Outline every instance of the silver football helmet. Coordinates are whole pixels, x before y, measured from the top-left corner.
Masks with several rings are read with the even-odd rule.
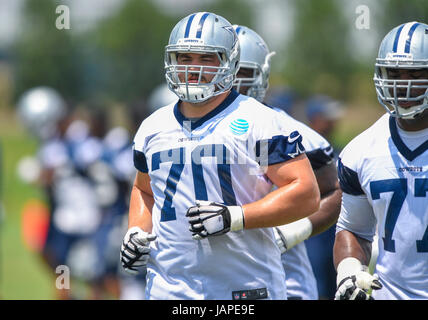
[[[20,98],[17,104],[17,109],[18,115],[22,123],[29,131],[40,139],[45,140],[53,136],[56,131],[58,121],[66,115],[66,106],[65,102],[59,93],[55,90],[49,87],[42,86],[33,88],[25,92]]]
[[[253,97],[259,101],[263,102],[269,83],[270,65],[270,61],[275,52],[270,52],[264,40],[253,30],[247,27],[238,25],[233,25],[238,37],[241,49],[241,54],[239,66],[241,68],[253,69],[253,77],[243,78],[235,77],[234,86],[239,93],[241,87],[249,87],[246,95]]]
[[[235,76],[238,70],[240,51],[237,35],[232,26],[227,20],[220,16],[213,13],[205,12],[198,12],[190,15],[179,21],[172,31],[165,52],[165,64],[166,80],[169,87],[181,100],[192,103],[199,103],[205,101],[210,98],[231,89]],[[220,62],[218,67],[208,67],[200,65],[178,65],[177,58],[179,53],[216,54]],[[210,83],[206,83],[200,82],[203,74],[213,74],[214,76]],[[198,82],[188,82],[188,74],[198,74]],[[185,74],[184,82],[179,79],[179,74]],[[215,71],[206,71],[207,68]]]
[[[428,79],[393,79],[388,76],[388,69],[396,69],[400,70],[405,69],[412,70],[419,69],[428,70],[428,25],[423,23],[414,22],[411,22],[400,25],[393,29],[386,35],[381,43],[375,65],[374,81],[377,95],[379,101],[389,114],[395,117],[411,119],[425,110],[428,106]],[[406,103],[418,104],[405,108],[399,105]]]

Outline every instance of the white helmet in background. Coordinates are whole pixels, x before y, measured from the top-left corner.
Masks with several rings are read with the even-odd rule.
[[[25,92],[20,98],[17,104],[17,109],[18,115],[22,123],[32,134],[36,135],[39,139],[44,140],[51,138],[55,134],[58,122],[66,115],[66,105],[64,100],[58,92],[50,87],[40,86],[31,89]]]
[[[149,112],[152,113],[158,109],[171,103],[178,100],[177,95],[172,92],[168,87],[167,84],[162,84],[158,86],[157,86],[151,93],[148,99],[148,104]]]
[[[252,70],[252,76],[243,78],[239,77],[235,77],[234,86],[239,93],[241,88],[249,88],[245,94],[254,98],[261,102],[263,102],[269,83],[270,65],[270,61],[275,52],[270,52],[270,51],[262,37],[258,35],[255,31],[247,27],[239,25],[233,25],[234,28],[238,36],[241,51],[239,67]]]

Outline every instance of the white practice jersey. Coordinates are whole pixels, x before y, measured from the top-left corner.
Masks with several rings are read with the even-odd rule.
[[[378,223],[379,241],[378,239],[379,254],[375,271],[379,276],[384,288],[380,290],[373,290],[373,298],[378,299],[428,299],[428,200],[427,196],[428,186],[428,129],[421,133],[401,134],[394,118],[385,114],[372,126],[351,141],[341,153],[338,162],[338,171],[341,187],[344,192],[340,217],[337,226],[337,232],[346,229],[371,242]]]
[[[52,191],[48,193],[52,196],[52,223],[57,229],[66,234],[81,235],[87,235],[95,231],[101,221],[101,215],[98,204],[96,194],[92,185],[88,178],[81,175],[75,169],[75,162],[72,155],[83,155],[87,150],[89,154],[95,149],[93,145],[83,148],[83,144],[76,148],[72,151],[70,145],[66,140],[55,137],[50,140],[45,142],[38,153],[38,158],[43,168],[54,170]]]
[[[151,245],[151,258],[148,263],[146,294],[148,299],[252,299],[257,298],[286,299],[285,276],[272,228],[249,229],[206,238],[199,241],[192,239],[188,221],[185,215],[189,207],[194,206],[196,200],[206,200],[219,202],[229,205],[241,205],[259,200],[271,191],[272,184],[263,171],[265,166],[290,160],[304,152],[301,135],[290,128],[283,128],[276,112],[253,99],[239,94],[232,90],[224,102],[214,110],[195,122],[188,121],[180,112],[177,104],[171,104],[156,111],[141,124],[134,141],[134,162],[137,169],[149,174],[155,202],[152,212],[153,231],[158,237]]]
[[[318,295],[317,282],[310,262],[304,242],[301,242],[282,255],[282,260],[286,275],[287,294],[289,298],[308,300],[318,300]],[[297,129],[303,138],[302,143],[306,151],[308,157],[314,170],[318,169],[332,162],[333,160],[333,149],[327,140],[315,131],[303,123],[295,119],[279,108],[272,108],[283,115],[288,127]]]

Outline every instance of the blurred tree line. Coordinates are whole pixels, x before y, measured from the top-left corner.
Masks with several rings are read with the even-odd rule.
[[[315,92],[329,94],[339,99],[344,100],[353,95],[352,91],[356,88],[352,78],[359,74],[365,75],[363,79],[371,81],[378,48],[382,39],[392,28],[406,22],[417,21],[428,23],[428,4],[426,0],[411,0],[407,1],[397,0],[358,1],[322,0],[291,0],[292,5],[295,11],[294,33],[286,48],[285,55],[288,59],[281,74],[286,81],[301,94],[306,95]],[[356,8],[361,5],[369,7],[370,29],[362,32],[375,32],[377,36],[369,38],[374,42],[375,52],[369,52],[369,58],[362,62],[353,57],[352,51],[359,43],[349,44],[351,33],[356,31],[355,22],[358,16]],[[344,15],[344,9],[352,14],[349,16]]]
[[[15,100],[28,88],[40,85],[52,86],[60,91],[72,104],[81,101],[119,101],[130,105],[148,96],[155,87],[164,81],[164,48],[167,44],[171,30],[178,21],[189,13],[173,16],[163,13],[151,0],[126,0],[117,12],[101,21],[94,28],[79,34],[73,33],[73,26],[68,30],[59,30],[54,26],[58,15],[55,10],[60,1],[50,0],[27,0],[23,6],[24,26],[12,49],[14,73]],[[194,10],[215,12],[246,25],[251,19],[251,14],[247,6],[242,6],[243,1],[233,1],[221,0]]]
[[[159,84],[164,81],[163,65],[164,51],[171,30],[177,21],[191,12],[173,14],[164,12],[151,0],[125,0],[119,10],[84,33],[76,33],[72,30],[59,30],[55,28],[56,13],[55,8],[61,2],[54,0],[26,0],[23,9],[24,23],[11,51],[13,70],[15,99],[27,89],[37,85],[48,85],[58,89],[68,100],[74,102],[91,99],[103,99],[119,101],[129,104],[144,98]],[[304,96],[317,91],[345,100],[353,89],[348,83],[355,73],[372,73],[375,55],[373,59],[362,65],[353,60],[349,43],[350,34],[355,25],[355,19],[350,19],[343,14],[343,3],[339,0],[288,0],[294,14],[294,31],[284,50],[274,59],[285,59],[284,67],[279,70],[272,69],[272,73]],[[379,0],[375,5],[381,9],[371,13],[371,21],[375,23],[381,36],[378,41],[392,28],[401,23],[416,20],[428,23],[428,6],[425,0]],[[242,24],[256,29],[254,17],[258,14],[247,0],[218,0],[198,3],[191,11],[213,11],[225,17],[234,24]],[[372,5],[370,1],[350,1],[353,6],[359,4]]]

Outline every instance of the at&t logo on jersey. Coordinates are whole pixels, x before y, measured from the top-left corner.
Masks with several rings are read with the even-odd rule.
[[[247,132],[249,128],[249,124],[246,120],[242,119],[236,119],[230,123],[229,127],[233,134],[237,135],[241,135],[246,133]]]

